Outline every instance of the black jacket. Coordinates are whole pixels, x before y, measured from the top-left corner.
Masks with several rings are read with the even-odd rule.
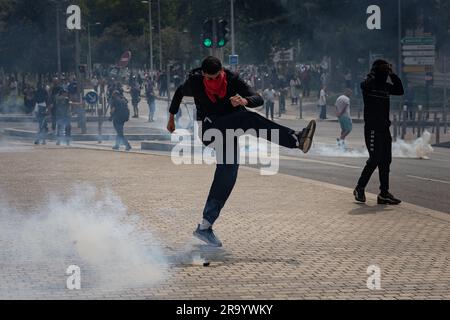
[[[380,131],[388,131],[391,124],[390,117],[390,95],[400,96],[404,95],[404,89],[401,80],[397,75],[393,74],[390,76],[392,84],[387,82],[386,79],[378,79],[374,73],[370,73],[367,77],[365,81],[361,83],[361,87],[364,101],[364,117],[366,129],[370,129]]]
[[[209,116],[219,116],[232,113],[237,111],[241,111],[244,107],[235,108],[231,105],[230,98],[238,94],[242,97],[247,99],[249,103],[246,107],[255,108],[263,105],[265,100],[244,82],[237,74],[225,69],[227,80],[227,92],[225,97],[214,103],[207,96],[203,82],[203,76],[200,69],[195,69],[190,74],[186,82],[177,89],[174,96],[169,110],[171,114],[177,114],[184,96],[194,97],[197,110],[197,120],[202,121]]]

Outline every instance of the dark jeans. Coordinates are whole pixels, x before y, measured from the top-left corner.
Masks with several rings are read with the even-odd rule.
[[[56,117],[56,125],[57,137],[57,141],[60,142],[62,141],[69,142],[71,137],[71,118],[72,117],[69,116],[65,117]]]
[[[325,105],[321,106],[319,106],[320,108],[320,119],[325,120],[323,119],[327,119],[327,106]]]
[[[279,103],[279,117],[286,112],[286,101],[284,100],[280,100]]]
[[[38,130],[37,134],[36,141],[45,141],[47,138],[48,127],[46,117],[45,115],[39,115],[37,116],[38,126]]]
[[[228,161],[226,146],[223,146],[223,153],[216,150],[216,159],[218,163],[216,169],[213,182],[207,200],[203,213],[203,218],[212,224],[217,220],[235,185],[238,174],[239,166],[239,151],[238,138],[236,138],[233,145],[234,158],[232,162]],[[226,129],[232,129],[236,130],[241,129],[244,131],[251,129],[256,129],[256,136],[259,137],[259,129],[265,129],[269,131],[267,140],[272,142],[272,137],[269,130],[279,130],[279,145],[288,148],[297,148],[297,139],[293,136],[294,130],[284,127],[273,122],[256,113],[247,111],[239,111],[231,114],[215,118],[208,118],[203,122],[202,133],[202,139],[207,129],[216,129],[225,134]],[[207,146],[212,143],[208,141],[202,141]]]
[[[113,125],[116,131],[117,135],[116,139],[116,143],[115,147],[120,147],[122,144],[128,147],[129,145],[129,143],[127,139],[125,138],[124,133],[124,126],[125,122],[122,120],[117,119],[113,119]]]
[[[273,121],[274,117],[274,102],[268,101],[266,101],[265,104],[266,114],[266,118],[269,118],[269,111],[270,113],[271,118]]]
[[[358,187],[362,188],[366,187],[372,175],[377,168],[379,171],[380,187],[381,192],[389,192],[389,181],[390,165],[392,161],[392,138],[388,129],[385,131],[377,131],[370,129],[365,129],[365,139],[367,148],[370,156],[358,182]]]

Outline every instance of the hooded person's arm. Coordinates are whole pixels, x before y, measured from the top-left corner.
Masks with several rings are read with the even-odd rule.
[[[375,76],[374,72],[372,72],[368,74],[366,78],[361,84],[361,89],[364,91],[366,91],[374,88],[375,82]]]
[[[403,96],[404,94],[404,88],[402,82],[398,76],[396,74],[392,73],[391,72],[390,76],[392,83],[391,85],[389,82],[388,87],[390,96],[391,95],[399,96]]]
[[[252,108],[256,108],[261,106],[264,105],[264,99],[257,93],[242,79],[238,76],[236,80],[237,93],[248,101],[248,103],[245,107]]]

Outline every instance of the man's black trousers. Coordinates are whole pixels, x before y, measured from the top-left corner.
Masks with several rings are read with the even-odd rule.
[[[358,183],[358,187],[365,189],[372,175],[378,167],[379,172],[380,186],[381,193],[385,193],[389,191],[389,181],[390,167],[392,160],[392,138],[389,129],[386,129],[382,131],[369,128],[365,128],[365,140],[367,148],[369,152],[369,159],[362,173]]]

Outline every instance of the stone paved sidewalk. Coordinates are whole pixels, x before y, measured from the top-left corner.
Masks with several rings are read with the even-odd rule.
[[[350,189],[283,175],[262,176],[254,169],[242,168],[235,190],[215,228],[224,244],[221,250],[207,250],[192,238],[192,232],[201,217],[201,213],[214,171],[211,166],[174,166],[169,157],[139,154],[116,153],[104,151],[58,148],[49,146],[0,150],[0,198],[13,208],[7,212],[6,222],[26,212],[31,216],[40,206],[48,194],[68,194],[74,184],[87,183],[99,189],[109,188],[118,195],[127,208],[130,216],[140,216],[139,230],[150,230],[168,259],[176,253],[189,254],[195,251],[200,252],[212,263],[208,268],[172,258],[160,284],[149,286],[128,286],[113,290],[90,286],[93,276],[86,274],[80,291],[70,291],[65,288],[66,278],[64,265],[49,263],[30,268],[33,261],[18,263],[8,257],[15,250],[14,243],[0,243],[0,298],[65,299],[341,299],[450,299],[450,219],[448,215],[407,204],[397,207],[376,206],[374,195],[369,195],[368,205],[354,204]],[[366,285],[368,277],[367,268],[373,264],[381,269],[381,290],[369,290]]]

